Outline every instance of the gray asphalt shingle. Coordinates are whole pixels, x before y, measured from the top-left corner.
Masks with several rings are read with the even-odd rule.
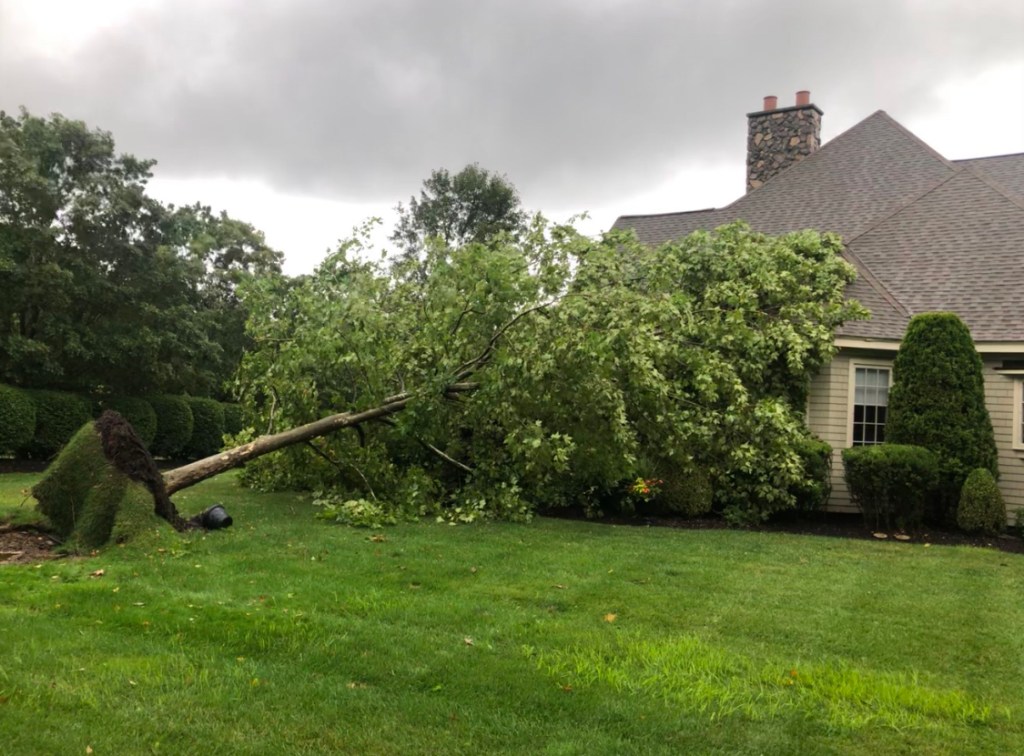
[[[839,232],[847,243],[848,257],[862,273],[847,292],[873,311],[871,320],[846,324],[841,335],[869,338],[900,339],[912,314],[947,309],[962,315],[978,341],[1024,341],[1024,314],[1014,304],[1024,285],[1024,154],[950,162],[880,110],[823,146],[820,150],[724,208],[646,216],[622,216],[613,228],[633,228],[644,243],[657,244],[736,220],[744,220],[757,230],[776,235],[806,228]]]

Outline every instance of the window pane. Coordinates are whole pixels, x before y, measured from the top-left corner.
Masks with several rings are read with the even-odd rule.
[[[882,367],[856,367],[854,374],[854,388],[852,420],[852,436],[854,445],[882,443],[884,439],[884,427],[887,417],[888,392],[890,381],[890,369]]]

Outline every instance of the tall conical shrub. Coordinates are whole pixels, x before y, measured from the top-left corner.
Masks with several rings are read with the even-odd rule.
[[[998,478],[997,453],[991,421],[985,404],[982,362],[968,328],[958,316],[952,313],[926,313],[914,317],[910,322],[895,361],[886,430],[886,442],[924,446],[939,456],[940,478],[937,514],[946,518],[954,513],[964,481],[973,469],[985,468]]]

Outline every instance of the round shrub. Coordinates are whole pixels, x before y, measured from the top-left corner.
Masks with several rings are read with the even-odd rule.
[[[665,473],[653,503],[664,512],[678,514],[687,517],[698,517],[709,512],[712,508],[713,492],[709,477],[705,471],[701,470],[684,471],[674,470]]]
[[[243,411],[241,405],[232,403],[222,403],[224,414],[224,430],[226,434],[235,435],[242,431],[244,426],[244,422]]]
[[[926,313],[912,317],[894,363],[885,438],[890,443],[918,445],[932,450],[939,458],[939,481],[936,516],[947,520],[953,515],[964,481],[973,469],[984,467],[998,478],[997,453],[991,421],[985,404],[982,362],[966,325],[954,313]]]
[[[902,528],[919,526],[923,518],[924,506],[939,480],[939,460],[936,454],[921,446],[887,444],[855,447],[843,451],[844,475],[853,500],[861,509],[868,524],[876,528],[884,527],[889,530],[894,524]]]
[[[156,431],[150,450],[155,456],[174,457],[182,453],[192,436],[194,423],[193,414],[189,404],[184,397],[168,395],[150,396],[148,400],[156,415],[157,421]]]
[[[201,458],[215,454],[222,449],[223,443],[225,414],[221,403],[209,398],[201,397],[185,397],[194,418],[192,435],[186,447],[187,456]]]
[[[35,406],[36,422],[33,438],[22,448],[26,455],[35,458],[47,458],[59,451],[81,427],[91,419],[89,401],[78,395],[66,392],[46,390],[31,390],[26,392]]]
[[[36,422],[36,412],[34,403],[25,392],[17,388],[0,384],[0,453],[11,452],[23,447],[30,442],[34,434]]]
[[[152,405],[144,399],[136,397],[122,396],[117,396],[99,401],[100,411],[108,409],[114,410],[123,416],[133,427],[148,448],[152,446],[157,430],[157,415]]]
[[[957,525],[966,532],[979,532],[990,535],[998,534],[1006,525],[1007,515],[1004,502],[997,484],[990,471],[985,468],[978,468],[971,472],[964,483],[956,514]]]

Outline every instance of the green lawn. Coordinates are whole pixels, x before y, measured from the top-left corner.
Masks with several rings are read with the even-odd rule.
[[[992,551],[725,531],[677,531],[543,520],[527,525],[405,525],[373,533],[316,522],[307,498],[292,494],[261,495],[237,488],[229,475],[177,495],[186,513],[222,500],[236,520],[233,529],[180,539],[167,531],[90,558],[0,568],[0,750],[5,753],[116,754],[141,753],[553,753],[1019,753],[1024,743],[1024,558]],[[16,510],[33,475],[0,475],[0,515]]]

